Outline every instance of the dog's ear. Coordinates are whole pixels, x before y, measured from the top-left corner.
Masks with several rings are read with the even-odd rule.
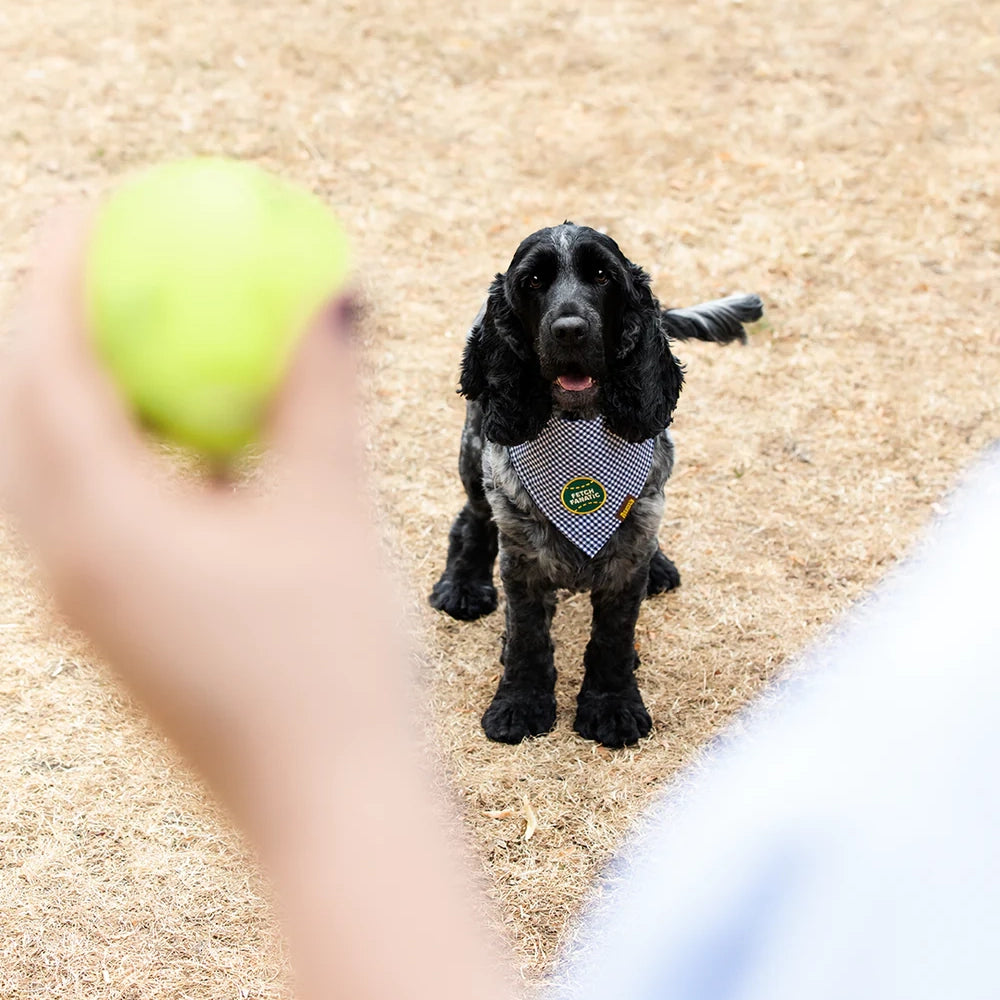
[[[467,399],[480,402],[483,412],[483,432],[490,441],[507,446],[520,444],[537,436],[551,417],[551,388],[541,376],[539,363],[530,338],[510,306],[504,287],[504,275],[498,275],[492,283],[488,297],[468,336],[462,360],[460,391]]]
[[[649,276],[641,268],[629,262],[626,276],[625,299],[619,342],[608,362],[608,373],[603,381],[603,397],[605,420],[609,430],[628,441],[637,442],[653,437],[669,425],[682,387],[683,369],[671,352],[662,326],[660,305],[651,292]]]

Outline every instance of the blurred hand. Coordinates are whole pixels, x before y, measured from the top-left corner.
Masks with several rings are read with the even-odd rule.
[[[465,1000],[471,991],[488,1000],[507,994],[460,874],[457,846],[444,834],[432,784],[419,764],[398,605],[381,569],[378,546],[368,515],[356,432],[355,375],[348,308],[332,303],[305,334],[268,426],[274,485],[263,493],[181,479],[150,450],[88,346],[79,288],[89,219],[80,213],[61,217],[45,232],[16,323],[14,350],[0,378],[0,494],[38,556],[64,612],[90,636],[148,711],[206,778],[255,842],[279,889],[302,996],[349,996],[374,1000]]]
[[[384,719],[398,723],[405,691],[394,607],[381,574],[374,533],[368,520],[356,435],[355,378],[349,311],[343,302],[332,303],[305,334],[266,432],[275,457],[273,491],[237,491],[225,484],[183,481],[147,445],[110,380],[90,351],[82,321],[81,274],[90,217],[77,211],[57,218],[44,233],[16,321],[14,347],[0,381],[0,494],[37,554],[61,606],[72,621],[87,632],[151,713],[245,820],[245,764],[279,766],[274,743],[315,725],[349,743]]]

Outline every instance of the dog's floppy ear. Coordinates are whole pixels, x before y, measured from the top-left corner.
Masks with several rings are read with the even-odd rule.
[[[498,275],[492,283],[488,297],[470,331],[463,354],[459,392],[468,399],[479,402],[483,411],[483,432],[490,441],[507,446],[520,444],[537,436],[551,417],[551,388],[541,375],[539,363],[530,340],[509,304],[504,287],[504,275]]]
[[[653,437],[669,425],[682,387],[683,369],[672,354],[662,326],[660,305],[651,292],[649,275],[629,261],[626,277],[625,298],[620,340],[613,358],[609,358],[608,372],[602,384],[605,420],[609,430],[628,441],[637,442]]]

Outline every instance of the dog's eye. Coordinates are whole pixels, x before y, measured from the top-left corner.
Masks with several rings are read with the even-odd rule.
[[[540,288],[543,282],[541,276],[537,274],[531,274],[528,279],[529,288],[536,289]]]
[[[609,280],[609,275],[604,269],[598,269],[594,275],[594,282],[599,285],[606,285]]]

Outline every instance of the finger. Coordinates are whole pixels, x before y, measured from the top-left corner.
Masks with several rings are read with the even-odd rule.
[[[83,289],[86,249],[92,222],[92,211],[83,205],[56,212],[42,225],[26,287],[16,310],[12,359],[13,377],[28,380],[44,389],[43,398],[58,397],[63,393],[70,393],[75,403],[87,402],[77,416],[90,420],[95,408],[105,420],[111,413],[124,410],[120,404],[109,408],[108,403],[118,400],[110,381],[90,348],[86,327]]]
[[[357,364],[354,345],[355,307],[350,296],[342,296],[329,304],[316,316],[299,343],[284,383],[273,406],[266,436],[278,458],[282,479],[302,488],[308,483],[325,490],[342,487],[346,481],[356,481],[360,474],[358,415]]]
[[[14,508],[14,514],[41,529],[67,515],[75,521],[99,492],[108,492],[123,475],[134,475],[148,457],[123,403],[89,347],[84,318],[83,295],[84,263],[93,210],[80,207],[59,212],[43,225],[32,268],[15,315],[14,343],[4,366],[0,402],[0,490]]]
[[[78,298],[76,285],[83,256],[89,222],[85,206],[63,207],[50,215],[39,226],[24,269],[24,282],[14,306],[11,338],[8,343],[7,356],[19,361],[27,350],[34,349],[36,338],[43,332],[36,328],[36,321],[48,327],[59,317],[67,291]]]
[[[54,368],[60,353],[50,345],[71,340],[68,330],[77,320],[78,284],[88,224],[83,208],[71,208],[53,214],[43,224],[32,253],[25,284],[15,309],[12,337],[1,375],[0,409],[0,489],[9,500],[17,486],[30,486],[40,466],[48,463],[49,457],[43,448],[36,451],[33,440],[37,434],[39,390],[44,391],[46,358]]]

